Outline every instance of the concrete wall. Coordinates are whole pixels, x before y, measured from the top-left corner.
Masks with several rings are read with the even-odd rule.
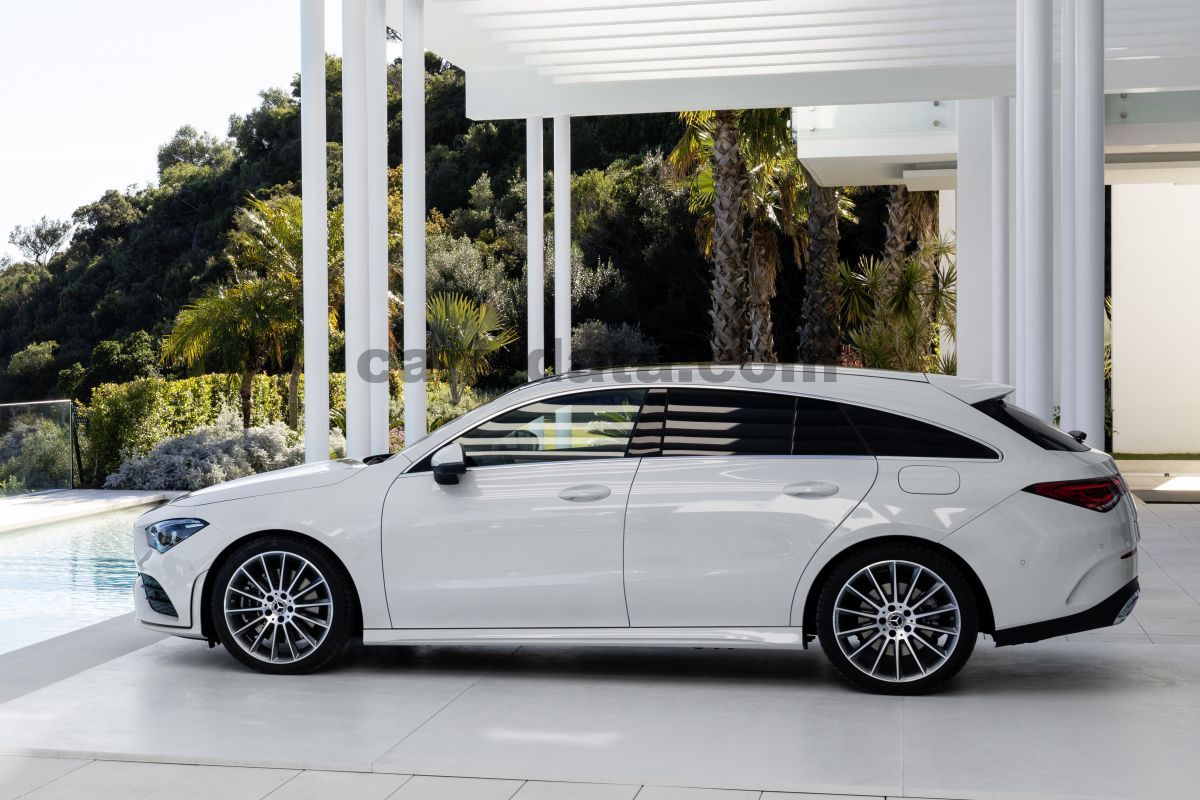
[[[1178,186],[1167,184],[1113,185],[1112,190],[1112,226],[1113,364],[1114,450],[1121,452],[1152,453],[1200,452],[1200,249],[1197,244],[1200,221],[1200,186]]]

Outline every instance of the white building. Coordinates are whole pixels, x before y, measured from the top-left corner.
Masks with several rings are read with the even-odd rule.
[[[540,161],[543,117],[554,117],[554,172],[569,172],[570,116],[711,108],[796,107],[799,155],[825,185],[907,184],[910,188],[943,190],[943,229],[957,231],[959,279],[959,373],[1016,384],[1019,402],[1047,419],[1059,406],[1064,427],[1089,431],[1095,442],[1103,428],[1105,182],[1114,184],[1111,204],[1115,450],[1147,452],[1200,451],[1200,417],[1191,408],[1200,392],[1200,364],[1187,351],[1200,322],[1189,306],[1200,293],[1200,259],[1188,236],[1200,215],[1200,189],[1188,185],[1200,174],[1200,7],[1188,0],[868,0],[850,5],[833,0],[343,0],[343,104],[345,137],[347,421],[350,456],[361,457],[387,448],[387,386],[369,375],[386,373],[386,209],[385,28],[400,30],[406,60],[419,60],[426,47],[466,70],[468,117],[528,119],[527,157]],[[306,180],[306,415],[310,458],[324,457],[326,425],[324,180]],[[404,225],[404,307],[425,307],[423,71],[405,71],[403,93]],[[324,175],[323,0],[303,0],[304,175]],[[556,215],[554,293],[555,369],[569,368],[569,214]],[[406,432],[424,433],[423,317],[405,314]],[[542,372],[542,235],[530,230],[530,374]],[[569,204],[566,181],[556,182],[555,204]],[[529,224],[540,226],[541,208],[530,208]],[[530,186],[531,203],[541,204],[540,186]]]

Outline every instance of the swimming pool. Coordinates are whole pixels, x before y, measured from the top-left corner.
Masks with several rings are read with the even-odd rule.
[[[140,507],[0,534],[0,653],[8,652],[133,610],[131,590],[135,577],[131,531],[132,522],[147,509]]]

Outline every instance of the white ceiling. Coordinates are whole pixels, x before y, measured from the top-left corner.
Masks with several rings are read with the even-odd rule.
[[[1016,0],[426,0],[426,47],[467,70],[467,114],[475,118],[512,118],[533,115],[627,113],[729,107],[817,105],[983,97],[1014,93]],[[1106,90],[1110,92],[1200,88],[1200,0],[1106,0]],[[389,0],[389,23],[402,32],[400,0]]]

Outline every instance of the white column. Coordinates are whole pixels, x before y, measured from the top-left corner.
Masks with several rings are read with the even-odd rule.
[[[553,156],[554,182],[554,307],[555,371],[560,374],[571,370],[571,201],[570,117],[565,115],[554,116]]]
[[[961,100],[957,104],[958,137],[956,198],[956,233],[958,277],[957,294],[957,332],[956,351],[959,376],[986,380],[991,378],[993,323],[992,317],[991,174],[991,101],[984,99]]]
[[[1007,383],[1011,382],[1010,365],[1011,332],[1010,285],[1011,274],[1009,241],[1010,231],[1010,98],[997,96],[991,100],[991,173],[990,181],[991,199],[991,310],[992,326],[991,349],[991,378],[994,382]]]
[[[343,158],[345,301],[346,419],[347,455],[352,458],[363,458],[371,454],[370,429],[370,397],[366,371],[366,357],[369,346],[369,309],[368,282],[369,232],[366,105],[365,0],[343,0]]]
[[[1059,174],[1059,345],[1060,349],[1057,385],[1061,428],[1071,431],[1076,425],[1076,406],[1074,365],[1077,359],[1075,343],[1076,267],[1076,197],[1077,189],[1075,177],[1075,100],[1077,88],[1075,66],[1075,35],[1076,0],[1061,0],[1061,50]]]
[[[528,376],[530,380],[541,378],[545,371],[544,312],[544,186],[543,118],[531,117],[526,120],[527,226],[527,334]]]
[[[329,405],[328,342],[329,330],[326,131],[325,16],[324,0],[303,0],[301,11],[301,51],[302,200],[303,210],[303,281],[304,424],[306,461],[310,463],[329,459]]]
[[[422,437],[426,434],[426,341],[425,134],[424,34],[424,0],[403,0],[402,35],[402,147],[403,177],[403,285],[404,307],[403,340],[405,369],[404,376],[404,418],[406,443]]]
[[[387,195],[388,189],[387,175],[386,0],[367,0],[365,25],[367,161],[369,235],[368,252],[368,342],[371,355],[369,372],[370,422],[370,449],[372,454],[389,453],[389,368],[388,247],[389,241]]]
[[[1017,101],[1021,118],[1018,140],[1017,212],[1019,220],[1017,241],[1018,323],[1016,334],[1018,350],[1016,382],[1021,403],[1031,412],[1046,420],[1051,419],[1053,379],[1053,248],[1051,216],[1053,212],[1051,86],[1052,4],[1043,0],[1018,0],[1018,55],[1019,61]]]
[[[1076,148],[1075,154],[1076,208],[1075,330],[1074,391],[1076,410],[1072,424],[1088,434],[1088,443],[1100,449],[1104,448],[1104,388],[1103,365],[1104,291],[1104,101],[1103,0],[1078,0],[1075,16],[1075,76],[1076,82],[1075,117]]]

